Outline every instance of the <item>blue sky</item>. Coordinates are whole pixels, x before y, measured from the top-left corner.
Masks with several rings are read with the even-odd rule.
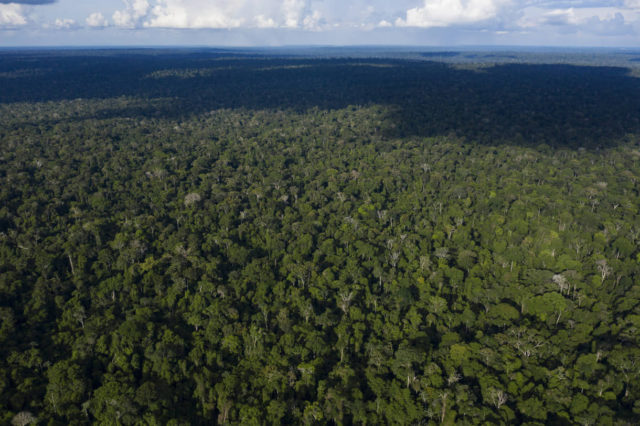
[[[335,45],[475,45],[618,46],[640,47],[640,0],[591,1],[587,0],[550,1],[542,0],[100,0],[0,0],[0,46],[175,45],[260,46],[312,44]]]

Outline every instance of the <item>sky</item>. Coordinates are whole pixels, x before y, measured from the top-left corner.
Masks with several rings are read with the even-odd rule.
[[[640,0],[574,0],[558,1],[536,0],[99,0],[0,0],[0,46],[280,46],[303,45],[342,45],[497,46],[640,47]]]

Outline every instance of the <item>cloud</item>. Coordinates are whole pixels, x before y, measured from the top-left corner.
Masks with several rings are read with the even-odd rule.
[[[629,8],[631,2],[627,0],[609,4],[590,2],[573,2],[571,7],[564,9],[545,8],[537,6],[524,9],[521,18],[518,22],[519,27],[537,34],[547,33],[551,35],[556,34],[562,35],[573,34],[583,37],[588,35],[595,36],[599,39],[610,37],[633,36],[636,31],[633,24],[637,25],[639,16],[637,10]]]
[[[555,38],[577,40],[577,36],[592,35],[591,41],[606,36],[624,36],[633,42],[634,32],[640,32],[640,0],[393,0],[195,0],[119,0],[121,6],[106,12],[109,2],[104,2],[95,9],[78,9],[75,15],[59,14],[54,15],[56,7],[38,9],[37,5],[56,3],[73,5],[72,0],[0,0],[0,29],[27,28],[34,25],[52,30],[110,28],[115,35],[117,29],[237,29],[237,40],[248,40],[252,43],[301,43],[305,40],[324,40],[331,44],[350,43],[350,39],[366,40],[370,36],[373,43],[396,40],[421,43],[418,38],[435,43],[491,43],[496,41],[485,34],[501,35],[500,41],[531,43],[539,39],[541,44],[556,43]],[[219,38],[224,42],[231,32],[220,32]],[[518,35],[519,39],[507,39],[506,34]],[[67,16],[76,20],[56,19],[57,16]],[[185,32],[181,37],[188,41],[190,36]],[[101,32],[93,31],[97,38]],[[424,38],[427,33],[434,37]]]
[[[302,20],[302,26],[305,30],[314,31],[320,31],[324,28],[325,24],[324,20],[321,13],[316,10],[309,15],[305,16]]]
[[[87,17],[85,21],[88,27],[95,28],[103,28],[109,25],[109,24],[106,18],[99,12],[94,12]]]
[[[347,8],[336,0],[219,0],[215,1],[203,0],[123,0],[126,7],[113,13],[113,21],[116,26],[128,28],[158,28],[203,29],[262,28],[303,29],[314,31],[322,30],[328,25],[325,10],[330,9],[341,10]]]
[[[633,29],[625,20],[624,16],[619,12],[609,19],[602,19],[597,16],[593,16],[587,20],[584,26],[585,31],[604,36],[612,36],[629,35],[634,33]]]
[[[303,14],[305,6],[305,2],[302,0],[284,0],[282,6],[282,13],[284,17],[284,26],[288,28],[294,28],[298,27],[300,20],[302,14]]]
[[[553,10],[545,14],[539,21],[536,25],[553,25],[558,26],[575,25],[579,23],[579,20],[573,8],[570,8],[565,10],[559,9]]]
[[[157,4],[152,8],[148,18],[143,25],[149,27],[178,28],[202,28],[223,29],[247,27],[262,28],[276,28],[284,26],[297,27],[300,16],[300,10],[304,5],[303,0],[283,0],[281,4],[276,4],[272,1],[244,0],[220,0],[213,2],[202,0],[158,0]]]
[[[38,5],[51,4],[56,2],[58,0],[0,0],[0,4],[6,4],[11,3],[15,4],[34,5]]]
[[[14,28],[22,26],[27,24],[27,21],[23,14],[21,5],[16,4],[0,4],[0,28]]]
[[[126,9],[115,11],[112,17],[116,26],[128,28],[134,28],[139,26],[142,18],[146,17],[150,9],[150,5],[148,0],[123,0]]]
[[[498,33],[527,31],[532,37],[539,36],[546,39],[554,34],[562,35],[569,34],[592,34],[600,36],[630,35],[634,33],[634,27],[640,30],[640,0],[616,0],[607,2],[603,0],[564,0],[560,1],[544,0],[413,0],[422,4],[416,7],[410,7],[394,22],[397,27],[437,28],[466,26],[467,28]],[[385,16],[381,19],[388,22],[389,18]]]
[[[150,11],[148,18],[143,25],[147,27],[176,28],[236,28],[244,26],[249,26],[246,18],[241,9],[245,2],[229,0],[210,2],[202,0],[160,0]],[[260,15],[258,22],[262,24],[270,24],[270,16]]]
[[[276,22],[271,18],[266,17],[263,15],[259,15],[254,18],[255,27],[258,28],[262,29],[269,28],[276,28],[277,26]]]
[[[78,27],[75,20],[71,19],[63,19],[59,18],[54,21],[53,27],[60,30],[66,30],[77,29]]]
[[[299,29],[311,31],[338,29],[371,29],[389,26],[403,27],[436,28],[463,26],[490,31],[513,31],[538,27],[559,27],[580,25],[595,15],[601,20],[610,20],[619,11],[627,23],[640,20],[640,0],[615,0],[608,2],[601,0],[398,0],[391,2],[384,0],[143,0],[122,0],[126,7],[113,13],[113,21],[116,26],[130,28],[226,29]]]
[[[420,27],[424,28],[435,27],[445,27],[458,24],[469,24],[487,20],[496,17],[501,9],[511,2],[508,0],[424,0],[423,6],[414,8],[407,10],[405,19],[399,18],[395,21],[397,26],[405,27]]]

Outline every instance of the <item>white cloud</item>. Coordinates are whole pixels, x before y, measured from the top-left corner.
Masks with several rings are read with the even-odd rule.
[[[538,23],[538,25],[542,24],[551,25],[576,25],[579,23],[579,19],[573,7],[568,9],[557,9],[546,13]]]
[[[302,42],[304,37],[329,40],[333,43],[348,43],[356,38],[353,34],[367,32],[375,36],[377,30],[395,40],[412,40],[410,34],[423,34],[418,30],[407,31],[400,27],[439,28],[431,33],[438,34],[442,43],[452,40],[475,40],[473,34],[498,34],[506,41],[505,34],[527,34],[530,39],[539,36],[541,40],[553,40],[554,34],[632,35],[634,31],[640,32],[640,0],[394,0],[204,0],[120,0],[121,7],[106,14],[105,8],[79,9],[75,15],[61,15],[73,18],[76,22],[55,18],[60,15],[47,16],[36,7],[0,0],[0,28],[15,28],[36,23],[50,29],[63,29],[78,28],[78,23],[88,28],[120,27],[124,28],[233,29],[240,35],[242,29],[300,30],[268,39],[286,43]],[[300,34],[301,39],[289,39],[289,34]],[[313,36],[313,32],[327,32],[326,36]],[[460,36],[460,26],[464,26],[464,36]],[[23,0],[47,2],[51,0]]]
[[[5,27],[9,27],[9,28],[22,26],[27,24],[27,20],[23,14],[22,7],[21,5],[11,3],[9,4],[0,4],[0,28]]]
[[[633,28],[640,29],[640,0],[618,0],[609,2],[602,0],[565,0],[561,1],[543,0],[413,0],[423,2],[420,6],[405,9],[404,15],[394,21],[397,27],[418,27],[422,28],[449,27],[463,25],[471,25],[477,29],[496,32],[505,31],[520,31],[525,30],[530,34],[544,34],[547,39],[551,34],[588,33],[603,35],[628,35],[633,33]],[[385,15],[382,19],[388,21],[389,17]]]
[[[508,0],[424,0],[423,6],[414,8],[407,10],[405,19],[399,18],[395,21],[397,26],[421,27],[423,28],[436,27],[445,27],[458,24],[469,24],[487,20],[496,17],[501,9],[505,6],[512,2]]]
[[[588,32],[604,36],[616,36],[633,34],[633,29],[625,20],[624,16],[620,13],[616,13],[613,17],[602,19],[596,16],[590,18],[584,25],[585,31]]]
[[[99,12],[94,12],[87,17],[85,21],[87,25],[88,26],[92,28],[101,28],[105,27],[109,25],[107,19]]]
[[[288,28],[297,28],[300,22],[301,17],[305,7],[305,2],[302,0],[284,0],[282,6],[282,13],[284,17],[284,26]]]
[[[115,11],[112,17],[116,26],[128,28],[139,26],[140,20],[148,14],[150,7],[148,0],[123,0],[126,9]]]
[[[341,9],[336,0],[327,1],[333,6],[327,6],[324,0],[218,0],[214,1],[202,0],[125,0],[125,9],[116,11],[113,16],[114,23],[118,26],[132,28],[136,27],[194,29],[269,28],[302,29],[317,31],[326,27],[326,18],[321,7],[334,7]]]
[[[148,27],[181,28],[237,28],[245,25],[246,20],[242,13],[239,13],[246,2],[242,0],[235,1],[229,0],[222,0],[214,2],[210,2],[201,0],[159,0],[157,5],[153,7],[144,25]],[[269,17],[263,17],[263,23],[268,22]]]
[[[314,31],[319,31],[323,29],[322,20],[323,22],[322,14],[316,10],[312,14],[305,16],[302,22],[302,26],[305,30]]]
[[[144,25],[150,27],[186,28],[189,28],[188,15],[185,9],[178,4],[179,2],[167,0],[168,1],[162,1],[161,4],[154,6],[151,13],[152,17],[146,21]]]
[[[604,32],[606,28],[610,28],[613,33],[620,33],[621,28],[616,28],[616,26],[625,26],[624,31],[628,32],[630,28],[625,28],[628,24],[638,20],[638,16],[635,11],[618,7],[573,7],[566,9],[546,9],[538,7],[532,7],[523,9],[521,18],[518,22],[519,27],[532,29],[550,26],[561,27],[583,27],[584,31],[591,32],[590,25],[595,25],[594,31]]]
[[[56,19],[53,25],[54,28],[59,29],[65,30],[77,28],[77,26],[75,20],[71,19],[63,19],[59,18],[57,19]]]
[[[266,17],[263,15],[259,15],[254,18],[255,27],[264,29],[265,28],[276,28],[277,26],[276,22],[271,18]]]

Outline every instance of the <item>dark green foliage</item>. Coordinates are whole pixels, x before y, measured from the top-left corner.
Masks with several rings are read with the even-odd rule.
[[[640,156],[637,129],[639,81],[607,68],[517,66],[470,72],[443,65],[378,60],[369,62],[218,59],[223,70],[182,66],[174,57],[80,58],[73,56],[39,59],[43,69],[54,63],[68,66],[68,96],[59,80],[21,92],[0,80],[0,201],[0,423],[34,417],[52,424],[430,424],[635,424],[640,420]],[[4,68],[18,67],[24,57],[1,62]],[[128,74],[106,75],[129,66]],[[604,86],[607,78],[625,84]],[[94,73],[106,79],[99,88]],[[526,104],[532,113],[520,118]]]

